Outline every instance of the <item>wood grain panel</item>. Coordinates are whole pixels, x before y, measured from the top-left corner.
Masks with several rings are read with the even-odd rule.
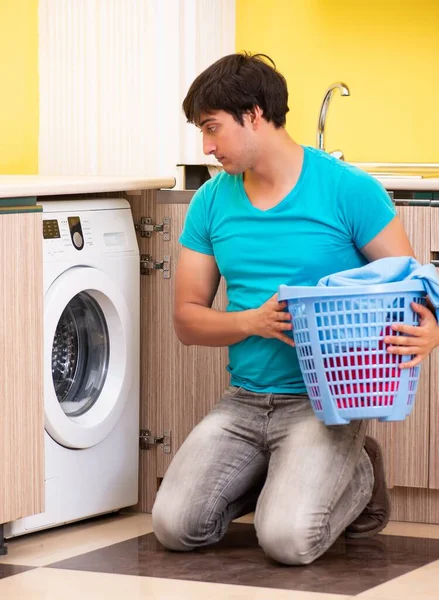
[[[44,511],[44,418],[43,395],[43,273],[42,250],[42,213],[4,215],[0,216],[0,255],[2,259],[2,268],[0,272],[0,369],[0,524],[26,516]]]
[[[166,254],[170,254],[172,262],[171,278],[167,280],[163,278],[160,272],[154,274],[155,283],[153,287],[157,312],[158,329],[153,330],[154,337],[150,337],[150,343],[160,356],[160,403],[162,428],[172,430],[172,454],[158,453],[158,475],[163,476],[174,455],[192,429],[209,411],[218,400],[229,381],[229,376],[225,369],[227,364],[227,349],[196,346],[184,346],[178,339],[174,331],[172,315],[173,311],[174,276],[180,250],[178,238],[182,230],[188,205],[182,204],[157,204],[155,214],[157,221],[161,222],[166,217],[171,217],[171,241],[164,241],[163,236],[157,235],[152,240],[153,254],[161,259]],[[224,287],[222,283],[214,302],[214,308],[224,309],[226,305]]]
[[[217,401],[228,382],[228,375],[225,369],[227,362],[227,350],[217,348],[187,347],[180,343],[174,332],[172,315],[173,307],[174,276],[180,248],[178,242],[188,205],[184,204],[156,204],[154,190],[135,196],[127,196],[132,208],[134,221],[139,223],[142,216],[151,216],[156,224],[166,217],[171,217],[171,241],[165,241],[160,233],[153,233],[152,238],[138,238],[140,253],[150,253],[155,261],[160,262],[166,254],[171,254],[171,279],[164,279],[161,271],[154,272],[149,276],[141,276],[141,368],[140,429],[150,428],[154,435],[161,435],[164,430],[171,430],[172,454],[165,454],[160,446],[153,450],[140,452],[139,499],[138,510],[147,512],[151,511],[158,485],[175,453],[189,433]],[[221,285],[214,306],[225,307],[225,286]]]
[[[430,442],[429,485],[431,489],[439,489],[439,349],[435,349],[431,355],[430,360],[430,430],[429,434]],[[431,213],[431,252],[439,252],[439,208],[435,207],[430,209]]]
[[[423,361],[414,410],[409,418],[402,422],[388,423],[371,422],[368,428],[369,434],[377,438],[382,445],[388,476],[389,486],[401,486],[427,488],[429,480],[429,422],[430,372],[430,359]],[[398,208],[398,214],[404,226],[415,252],[416,257],[420,263],[429,263],[430,247],[430,207],[421,207],[403,206]]]
[[[430,250],[433,252],[439,252],[439,232],[438,228],[439,222],[439,208],[438,206],[430,208],[431,216],[430,214],[431,234],[431,241]]]
[[[391,517],[393,521],[439,524],[439,490],[415,488],[401,488],[395,487],[391,492],[392,512]]]
[[[156,436],[161,426],[159,401],[157,391],[158,384],[156,378],[160,364],[160,356],[151,343],[152,333],[157,328],[156,315],[157,317],[156,296],[151,291],[156,277],[148,277],[142,276],[140,283],[140,399],[140,429],[150,429]],[[158,486],[157,477],[157,448],[149,451],[139,451],[139,500],[136,508],[141,512],[151,512]],[[152,190],[139,193],[135,195],[130,194],[127,198],[131,205],[134,222],[139,223],[142,216],[153,216],[155,209],[155,198],[156,192]],[[140,253],[151,253],[150,240],[139,236],[138,240]]]

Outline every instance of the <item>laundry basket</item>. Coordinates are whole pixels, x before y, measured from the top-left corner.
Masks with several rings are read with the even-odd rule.
[[[399,363],[409,361],[414,357],[391,354],[386,351],[387,345],[383,341],[384,335],[399,335],[391,329],[391,323],[398,322],[418,326],[418,314],[413,311],[410,305],[412,301],[426,305],[426,293],[422,282],[413,280],[393,283],[353,287],[301,287],[279,286],[278,301],[287,301],[293,324],[293,334],[300,366],[310,400],[316,416],[328,425],[346,424],[355,419],[377,419],[381,421],[392,421],[403,420],[412,412],[421,366],[404,369],[399,368]]]

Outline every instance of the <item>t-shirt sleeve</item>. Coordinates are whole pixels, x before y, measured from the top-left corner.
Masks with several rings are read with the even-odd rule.
[[[342,212],[341,217],[349,231],[356,246],[360,249],[371,241],[392,221],[396,214],[395,206],[382,184],[367,173],[360,171],[356,173],[349,173],[340,184],[339,197],[340,207]]]
[[[184,224],[183,230],[180,236],[179,241],[182,245],[194,251],[209,255],[214,254],[209,231],[208,212],[206,202],[205,186],[201,186],[194,195],[189,205]]]

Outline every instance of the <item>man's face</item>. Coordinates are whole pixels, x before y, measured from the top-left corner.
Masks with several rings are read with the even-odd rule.
[[[242,173],[253,165],[256,157],[256,138],[251,123],[249,115],[245,113],[243,126],[235,120],[233,116],[223,111],[219,111],[209,114],[202,114],[200,120],[199,127],[203,136],[203,150],[206,155],[214,155],[218,161],[222,164],[225,171],[230,174],[238,174]]]

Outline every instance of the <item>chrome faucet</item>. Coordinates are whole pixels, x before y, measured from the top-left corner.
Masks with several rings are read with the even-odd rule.
[[[326,118],[330,102],[337,88],[342,96],[350,96],[350,91],[347,85],[341,82],[336,82],[329,87],[326,92],[321,107],[318,121],[317,140],[317,147],[322,150],[325,150],[324,133]],[[344,161],[344,153],[340,150],[337,150],[330,152],[331,155]]]

